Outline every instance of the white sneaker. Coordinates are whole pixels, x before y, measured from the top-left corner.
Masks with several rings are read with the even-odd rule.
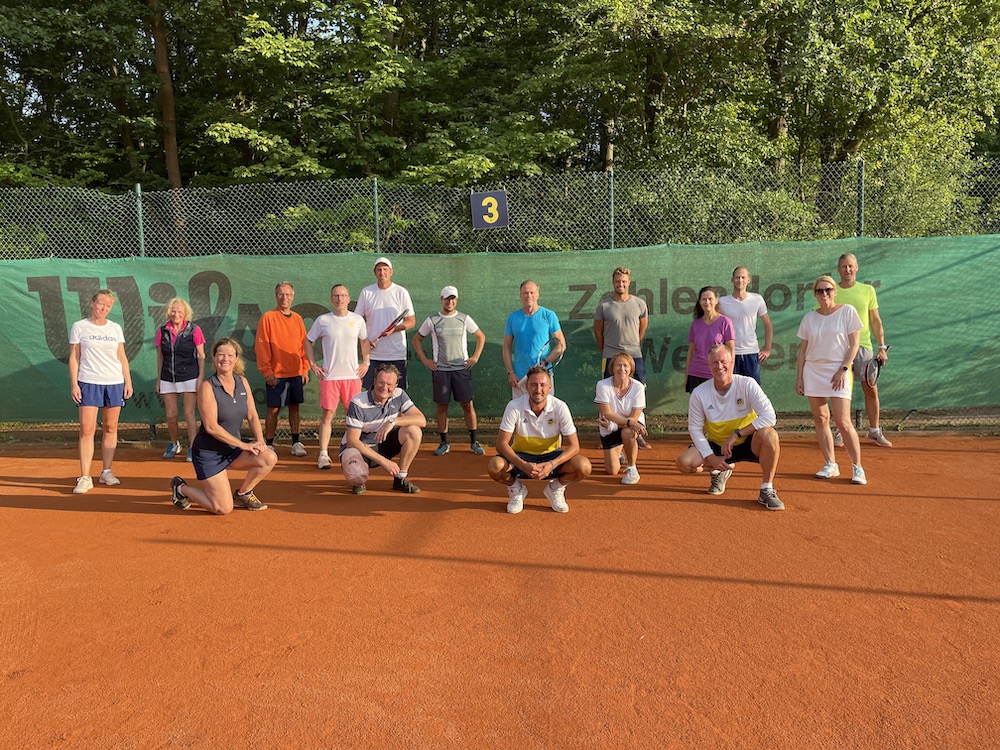
[[[866,475],[862,467],[854,464],[853,469],[852,483],[859,485],[867,485],[867,480]]]
[[[117,479],[110,469],[104,469],[99,476],[99,482],[108,486],[115,486],[120,485],[120,480]]]
[[[842,435],[838,429],[834,429],[832,434],[833,436],[833,447],[837,448],[841,448],[845,447],[844,439]]]
[[[74,494],[83,494],[88,492],[94,487],[91,476],[80,476],[73,491]]]
[[[515,484],[508,487],[509,500],[506,509],[508,513],[515,514],[521,512],[523,508],[523,502],[527,495],[527,488],[521,483],[518,480]]]
[[[640,477],[636,467],[632,466],[627,467],[623,477],[620,483],[627,485],[633,485],[639,483]]]
[[[569,511],[569,507],[564,496],[565,490],[565,486],[560,484],[557,488],[553,487],[554,482],[549,482],[545,487],[543,491],[544,495],[549,499],[552,509],[557,512],[561,513],[565,513]]]
[[[319,455],[317,462],[317,467],[322,470],[331,468],[332,462],[328,454],[324,453]]]
[[[877,428],[875,429],[870,429],[868,435],[868,440],[882,447],[892,447],[892,443],[886,438],[881,428]]]
[[[296,442],[291,446],[290,451],[291,455],[298,457],[303,457],[307,455],[306,447],[300,442]]]
[[[837,463],[831,462],[826,462],[822,468],[815,475],[816,478],[825,479],[833,478],[840,475],[839,467]]]

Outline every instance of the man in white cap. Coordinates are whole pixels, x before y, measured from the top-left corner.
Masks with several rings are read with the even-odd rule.
[[[448,285],[441,290],[441,311],[425,319],[413,339],[414,351],[423,364],[432,371],[433,397],[437,411],[437,420],[440,443],[433,453],[439,457],[450,452],[448,433],[448,406],[453,397],[461,405],[469,433],[472,453],[483,456],[484,450],[477,440],[477,419],[473,403],[472,367],[479,361],[486,341],[485,335],[471,317],[456,310],[458,291],[456,287]],[[429,334],[432,338],[433,359],[428,358],[422,347],[422,342]],[[471,358],[468,351],[468,333],[476,338],[476,348]]]
[[[392,262],[387,257],[379,257],[373,266],[376,283],[363,288],[359,295],[355,311],[365,319],[369,339],[371,366],[362,378],[363,389],[371,389],[374,382],[376,367],[383,363],[392,363],[400,373],[398,386],[403,390],[407,388],[406,365],[406,344],[405,331],[415,327],[415,314],[410,295],[406,289],[392,282],[393,268]],[[405,314],[403,320],[394,327],[393,331],[376,342],[376,338],[401,314]]]

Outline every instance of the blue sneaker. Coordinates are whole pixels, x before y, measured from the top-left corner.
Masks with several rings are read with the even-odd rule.
[[[434,450],[433,455],[437,456],[441,456],[450,453],[450,443],[440,443],[438,447]]]
[[[186,461],[190,463],[194,462],[193,461],[193,449],[189,447],[187,451],[187,456]]]
[[[177,454],[181,452],[181,447],[179,442],[168,444],[162,457],[164,459],[173,459]]]

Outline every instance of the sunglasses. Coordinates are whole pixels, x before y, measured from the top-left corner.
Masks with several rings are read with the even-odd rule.
[[[826,287],[824,288],[815,288],[814,293],[818,295],[825,295],[834,293],[834,288],[830,287]]]

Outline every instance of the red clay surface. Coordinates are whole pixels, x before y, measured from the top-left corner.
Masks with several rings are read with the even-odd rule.
[[[426,443],[410,475],[424,490],[413,497],[389,492],[386,475],[376,473],[365,496],[351,496],[336,471],[317,471],[313,444],[308,458],[295,459],[281,446],[279,467],[257,490],[270,509],[215,518],[199,510],[178,511],[169,503],[168,480],[174,473],[193,476],[189,463],[160,460],[160,449],[121,449],[114,467],[123,484],[74,497],[75,447],[0,448],[1,601],[0,640],[0,748],[980,748],[995,747],[1000,725],[1000,492],[1000,438],[903,435],[893,449],[864,448],[868,487],[811,478],[822,462],[812,440],[798,436],[784,439],[777,488],[788,510],[770,514],[755,502],[759,480],[755,467],[741,463],[722,498],[706,495],[707,478],[680,476],[671,462],[687,441],[662,438],[640,456],[641,484],[629,488],[601,475],[569,489],[570,514],[553,514],[534,482],[523,514],[506,515],[504,489],[485,478],[484,463],[456,442],[452,455],[435,459]]]

